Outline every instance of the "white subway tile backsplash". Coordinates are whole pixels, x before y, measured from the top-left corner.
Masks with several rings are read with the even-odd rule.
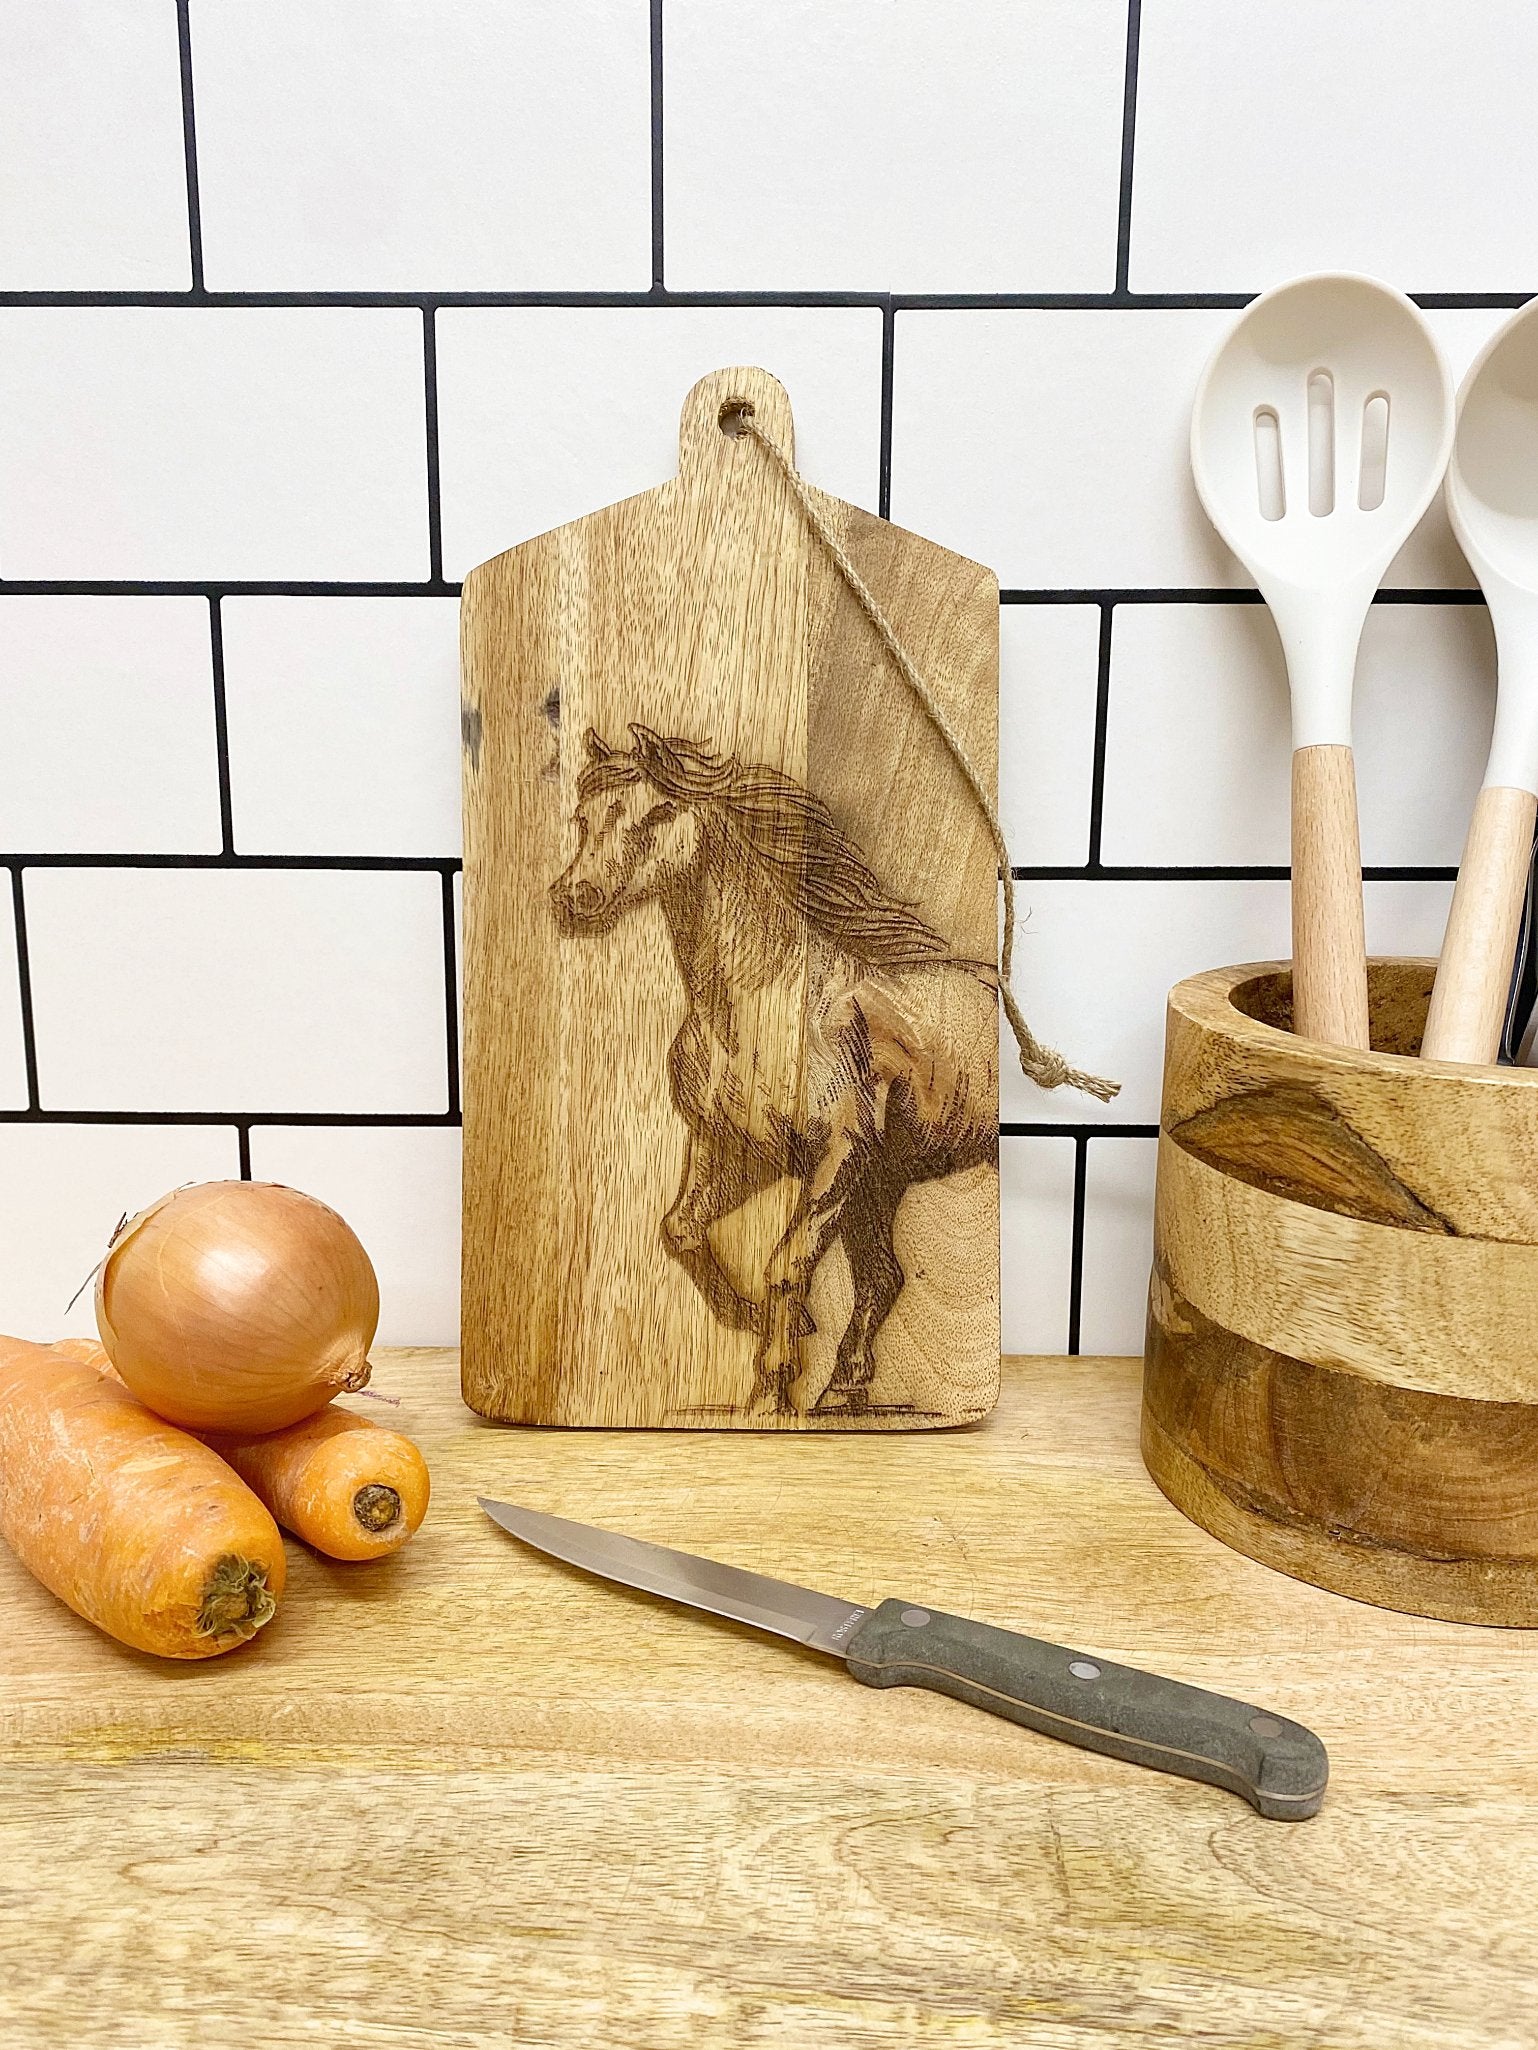
[[[948,0],[944,7],[894,8],[883,0],[795,0],[774,10],[772,33],[761,0],[669,0],[666,12],[666,211],[668,284],[682,290],[1109,291],[1115,280],[1125,26],[1123,9],[1064,0]]]
[[[1526,95],[1509,87],[1538,70],[1538,16],[1526,0],[1480,0],[1450,13],[1436,6],[1339,5],[1337,0],[1249,0],[1241,10],[1224,0],[1142,0],[1131,278],[1133,290],[1153,292],[1248,292],[1289,274],[1328,269],[1364,270],[1417,290],[1500,293],[1533,282],[1529,213],[1516,197],[1538,179],[1538,140]]]
[[[1289,860],[1290,717],[1285,666],[1271,617],[1262,605],[1121,605],[1114,614],[1102,853],[1109,865],[1285,865]],[[1355,702],[1355,739],[1364,862],[1371,866],[1456,866],[1489,742],[1495,675],[1494,648],[1487,613],[1476,605],[1381,604],[1372,608],[1362,639]]]
[[[382,1288],[378,1344],[456,1344],[459,1318],[460,1199],[460,1132],[446,1127],[384,1128],[284,1127],[255,1126],[249,1142],[253,1178],[282,1182],[319,1198],[344,1216],[369,1252]],[[375,1384],[389,1394],[387,1377]]]
[[[453,598],[324,597],[230,598],[221,607],[235,844],[240,853],[350,854],[454,857],[460,848],[458,604]]]
[[[1452,532],[1446,511],[1444,495],[1439,492],[1408,543],[1399,553],[1384,579],[1386,587],[1451,589],[1474,588],[1477,583]],[[1427,314],[1428,322],[1444,352],[1454,384],[1458,385],[1488,338],[1510,315],[1504,310],[1485,308],[1437,309]]]
[[[1007,605],[1001,607],[1000,810],[1014,866],[1065,866],[1083,863],[1088,856],[1101,612],[1095,606]]]
[[[64,869],[27,872],[28,926],[42,1102],[49,1109],[432,1113],[447,1108],[442,890],[436,873]]]
[[[1076,1144],[1070,1137],[1006,1136],[1000,1140],[1001,1213],[1002,1343],[1004,1353],[1058,1354],[1068,1349]]]
[[[1191,483],[1187,453],[1191,394],[1213,345],[1233,314],[1207,311],[901,310],[895,324],[891,516],[991,566],[1007,588],[1097,588],[1155,585],[1241,585],[1246,581],[1205,520]]]
[[[445,309],[437,318],[437,347],[445,573],[454,578],[519,541],[666,480],[676,473],[678,420],[684,396],[701,375],[726,365],[762,365],[785,384],[795,408],[798,464],[815,485],[870,508],[877,503],[880,434],[881,316],[876,308],[551,308]]]
[[[86,1285],[120,1220],[188,1182],[237,1178],[239,1171],[237,1134],[232,1126],[68,1124],[9,1124],[0,1129],[0,1299],[6,1331],[41,1342],[72,1334],[95,1335],[94,1288]]]
[[[1231,310],[1153,309],[901,310],[895,324],[892,517],[992,566],[1006,588],[1245,587],[1251,581],[1207,522],[1190,479],[1189,432],[1192,397],[1205,360],[1237,315]],[[1389,587],[1460,587],[1473,581],[1437,505],[1387,573]],[[1486,308],[1429,316],[1457,374],[1503,315]]]
[[[1114,610],[1101,855],[1109,865],[1283,864],[1289,861],[1290,718],[1285,669],[1272,617],[1262,605],[1228,603],[1192,605],[1121,605]]]
[[[0,847],[16,852],[218,852],[221,841],[209,606],[198,598],[0,597]]]
[[[1482,604],[1449,606],[1384,604],[1373,607],[1363,634],[1356,684],[1354,733],[1364,863],[1370,866],[1458,866],[1470,815],[1484,772],[1494,713],[1496,658],[1489,617]]]
[[[1245,578],[1206,522],[1191,484],[1187,454],[1190,401],[1200,370],[1231,314],[1202,311],[903,310],[897,318],[894,365],[892,516],[992,566],[1006,587],[1039,588],[1244,584]]]
[[[1024,882],[1017,887],[1021,925],[1016,951],[1015,989],[1036,1036],[1059,1049],[1073,1064],[1122,1082],[1122,1093],[1106,1106],[1066,1088],[1044,1093],[1021,1075],[1012,1039],[1005,1037],[1001,1071],[1002,1116],[1009,1121],[1155,1123],[1159,1114],[1165,1007],[1168,990],[1177,981],[1202,970],[1290,956],[1289,892],[1284,881],[1078,881]],[[1365,891],[1369,951],[1391,955],[1434,955],[1439,951],[1451,886],[1442,882],[1371,881]]]
[[[0,371],[7,402],[0,414],[0,573],[16,579],[403,579],[428,575],[421,315],[410,308],[30,307],[0,311]]]
[[[22,1109],[27,1107],[28,1097],[11,874],[0,870],[0,1109]],[[4,1130],[0,1128],[0,1149],[4,1144]]]
[[[215,289],[524,290],[646,290],[651,282],[649,29],[647,8],[630,0],[562,0],[560,5],[510,6],[500,0],[336,0],[266,0],[262,6],[196,7],[193,46],[206,272]]]
[[[4,138],[5,177],[0,184],[0,289],[25,291],[186,290],[191,282],[176,9],[121,0],[48,0],[48,5],[6,9],[4,62],[0,66],[0,133]]]
[[[1152,1138],[1109,1136],[1092,1138],[1087,1151],[1084,1255],[1080,1350],[1089,1355],[1137,1355],[1143,1352],[1148,1286],[1152,1254],[1152,1220],[1157,1144]]]
[[[456,608],[433,578],[431,449],[437,448],[443,575],[673,475],[679,407],[696,378],[728,363],[761,364],[783,380],[797,412],[799,464],[812,482],[874,510],[882,465],[883,308],[836,301],[876,293],[1082,302],[902,307],[890,318],[892,516],[991,566],[1014,594],[1001,616],[1000,809],[1017,866],[1149,870],[1020,883],[1019,995],[1042,1038],[1126,1085],[1111,1106],[1026,1085],[1006,1044],[1002,1114],[1025,1125],[1087,1126],[1080,1346],[1087,1352],[1140,1347],[1155,1147],[1118,1133],[1158,1118],[1165,993],[1185,973],[1289,951],[1288,886],[1221,873],[1287,862],[1288,702],[1273,626],[1194,498],[1187,441],[1194,383],[1235,309],[1129,303],[1117,286],[1128,6],[1055,0],[783,0],[540,0],[190,1],[189,135],[174,0],[56,0],[13,12],[0,71],[0,295],[79,295],[79,303],[0,306],[0,578],[61,588],[0,594],[0,855],[23,856],[32,1016],[43,1108],[145,1124],[0,1124],[0,1326],[51,1335],[116,1215],[181,1180],[236,1172],[233,1126],[159,1125],[157,1116],[316,1118],[251,1129],[253,1170],[313,1188],[354,1219],[381,1270],[384,1340],[449,1340],[457,1327],[457,1180],[444,922],[458,962],[460,879],[393,863],[451,862],[459,849]],[[1522,198],[1538,160],[1524,96],[1538,25],[1518,0],[1448,10],[1319,0],[1141,0],[1127,276],[1132,292],[1202,299],[1259,290],[1305,268],[1361,266],[1421,295],[1508,297],[1534,285]],[[1355,732],[1365,861],[1385,869],[1453,866],[1488,742],[1495,653],[1479,604],[1387,602],[1370,613],[1359,662]],[[1002,1140],[1004,1344],[1061,1350],[1073,1315],[1075,1137],[1065,1130]],[[1435,952],[1449,886],[1397,880],[1367,886],[1369,944],[1386,953]],[[28,1108],[27,1053],[11,890],[0,870],[0,1113]],[[1438,500],[1387,575],[1390,591],[1467,593],[1473,582]],[[1439,307],[1428,318],[1460,378],[1506,309]],[[220,646],[233,859],[223,860],[215,654]],[[659,267],[672,294],[824,302],[689,304],[650,293]],[[1097,740],[1104,743],[1100,835],[1092,840]],[[456,295],[585,303],[465,305]]]

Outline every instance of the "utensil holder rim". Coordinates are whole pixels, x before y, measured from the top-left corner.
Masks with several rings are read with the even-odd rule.
[[[1169,992],[1168,1006],[1205,1032],[1218,1034],[1233,1042],[1259,1044],[1274,1050],[1282,1042],[1327,1069],[1375,1072],[1388,1076],[1415,1077],[1429,1085],[1459,1084],[1528,1090],[1538,1086],[1538,1069],[1504,1064],[1468,1064],[1429,1059],[1379,1050],[1344,1047],[1306,1037],[1255,1016],[1235,1002],[1235,993],[1246,984],[1269,977],[1290,980],[1292,969],[1288,959],[1237,964],[1203,971],[1178,981]],[[1422,956],[1376,955],[1369,958],[1369,967],[1420,968],[1434,973],[1435,960]]]

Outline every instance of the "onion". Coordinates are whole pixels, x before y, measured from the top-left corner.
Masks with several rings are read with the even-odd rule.
[[[98,1277],[95,1314],[103,1343],[120,1377],[138,1398],[168,1421],[187,1428],[265,1432],[280,1429],[320,1409],[338,1393],[359,1389],[370,1378],[367,1351],[377,1327],[379,1300],[375,1273],[362,1244],[340,1216],[315,1199],[280,1185],[230,1181],[195,1185],[172,1192],[127,1222],[114,1237]]]

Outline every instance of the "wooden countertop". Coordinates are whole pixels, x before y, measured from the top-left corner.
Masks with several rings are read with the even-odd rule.
[[[1301,1586],[1227,1552],[1162,1501],[1138,1461],[1135,1361],[1011,1360],[995,1418],[959,1433],[796,1438],[533,1431],[489,1426],[461,1408],[451,1353],[383,1354],[376,1373],[434,1468],[434,1508],[407,1551],[375,1566],[327,1565],[291,1544],[291,1589],[276,1624],[236,1655],[177,1667],[120,1648],[71,1616],[0,1552],[0,1895],[6,1908],[0,2034],[8,2050],[454,2046],[454,2050],[876,2050],[926,2043],[1038,2050],[1196,2041],[1209,2046],[1506,2050],[1538,2043],[1538,1636],[1400,1618]],[[928,1693],[864,1690],[830,1660],[593,1580],[522,1550],[474,1507],[477,1489],[632,1531],[864,1600],[900,1593],[1271,1704],[1315,1727],[1332,1750],[1333,1784],[1321,1816],[1300,1826],[1264,1822],[1233,1796],[1073,1750]]]

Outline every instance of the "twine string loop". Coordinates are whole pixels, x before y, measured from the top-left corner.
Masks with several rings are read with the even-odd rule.
[[[809,525],[882,642],[893,663],[945,745],[989,829],[1003,889],[1003,927],[998,970],[1001,1002],[1015,1039],[1023,1072],[1044,1091],[1067,1085],[1107,1102],[1119,1092],[1119,1084],[1072,1067],[1060,1053],[1038,1041],[1024,1016],[1012,986],[1015,927],[1015,893],[1009,851],[996,807],[952,722],[919,671],[784,449],[759,423],[749,400],[732,408],[734,432],[752,438],[774,460]]]

